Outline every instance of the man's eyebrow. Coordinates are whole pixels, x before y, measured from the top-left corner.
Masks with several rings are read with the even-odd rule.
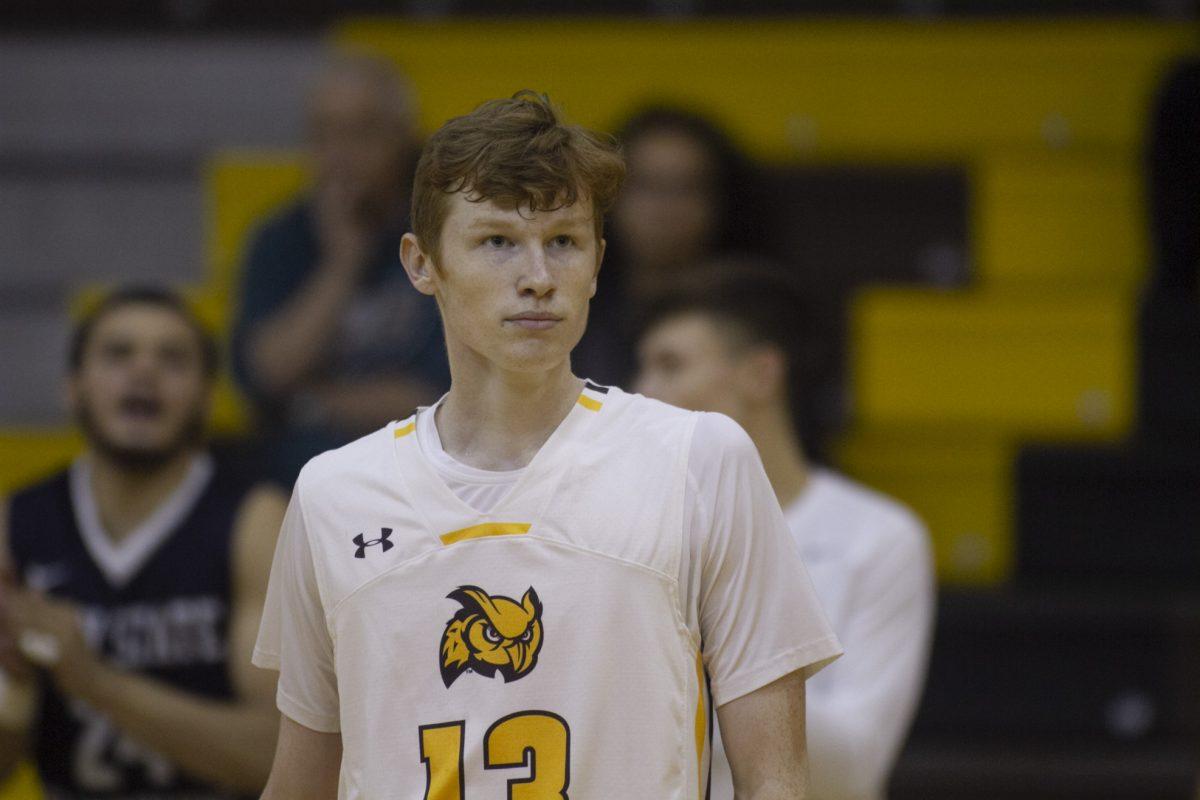
[[[494,215],[477,218],[468,225],[468,229],[489,228],[510,226],[514,221],[504,216]]]
[[[510,227],[518,222],[510,216],[493,215],[476,218],[467,226],[468,230],[487,228]],[[590,215],[578,213],[557,219],[555,224],[568,226],[588,224],[592,221]]]

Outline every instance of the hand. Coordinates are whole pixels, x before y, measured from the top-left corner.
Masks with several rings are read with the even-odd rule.
[[[359,209],[363,202],[363,191],[353,183],[342,179],[330,178],[319,187],[316,195],[314,208],[318,239],[325,267],[355,278],[363,271],[372,242],[372,237],[369,228],[363,223]]]
[[[10,567],[0,568],[0,667],[12,680],[23,683],[31,681],[35,676],[35,669],[19,650],[17,639],[17,632],[10,623],[9,598],[14,592],[19,591],[19,582]]]
[[[71,603],[51,598],[38,592],[25,589],[10,589],[5,594],[4,610],[7,626],[26,661],[31,661],[47,670],[65,693],[81,697],[101,665],[100,660],[88,645],[84,638],[78,609]]]

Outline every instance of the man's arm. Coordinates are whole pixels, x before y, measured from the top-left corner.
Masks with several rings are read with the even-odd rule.
[[[803,670],[798,670],[750,693],[720,706],[717,711],[720,728],[732,774],[736,800],[803,800],[808,797],[808,772],[805,738],[805,679]]]
[[[356,195],[351,187],[332,184],[318,188],[313,200],[312,213],[321,252],[319,261],[297,290],[267,316],[250,325],[245,342],[244,364],[249,368],[255,388],[268,396],[277,397],[300,387],[326,356],[340,319],[359,285],[373,244],[371,232],[355,218]],[[263,251],[257,245],[251,259],[274,259],[278,254]]]
[[[274,763],[262,800],[337,800],[342,751],[341,734],[314,731],[282,715]]]
[[[16,651],[15,640],[5,625],[0,627],[0,666],[8,682],[4,696],[0,698],[0,781],[4,780],[29,752],[29,725],[32,708],[28,708],[28,693],[34,691],[32,676]],[[0,495],[0,581],[13,580],[13,569],[9,546],[9,504],[6,497]]]
[[[46,665],[64,692],[81,699],[106,715],[121,731],[155,750],[195,778],[240,791],[260,791],[267,779],[279,716],[273,705],[274,675],[253,669],[249,663],[257,621],[262,607],[274,543],[286,506],[278,490],[260,489],[248,496],[238,514],[233,541],[234,598],[230,622],[229,655],[237,697],[233,702],[207,699],[168,686],[154,679],[121,671],[95,658],[83,640],[74,606],[29,592],[12,593],[12,611],[18,626],[52,634],[61,646],[57,662]]]

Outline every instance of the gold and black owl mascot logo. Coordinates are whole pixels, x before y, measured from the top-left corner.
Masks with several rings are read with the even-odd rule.
[[[504,596],[493,596],[477,586],[461,586],[447,596],[463,606],[447,623],[440,645],[440,666],[442,678],[447,689],[464,671],[472,671],[492,679],[498,671],[507,683],[523,677],[535,668],[542,641],[543,630],[541,620],[542,606],[535,590],[530,586],[519,602]]]

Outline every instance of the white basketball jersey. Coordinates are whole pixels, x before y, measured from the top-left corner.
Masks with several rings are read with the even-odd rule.
[[[333,645],[344,754],[339,798],[470,800],[565,798],[696,798],[705,764],[708,717],[698,643],[685,625],[678,588],[687,448],[696,416],[620,392],[590,386],[505,499],[485,516],[468,507],[445,486],[419,451],[413,416],[338,452],[338,460],[315,461],[305,479],[319,483],[327,466],[343,491],[306,507],[308,529],[340,531],[343,535],[309,537]]]

